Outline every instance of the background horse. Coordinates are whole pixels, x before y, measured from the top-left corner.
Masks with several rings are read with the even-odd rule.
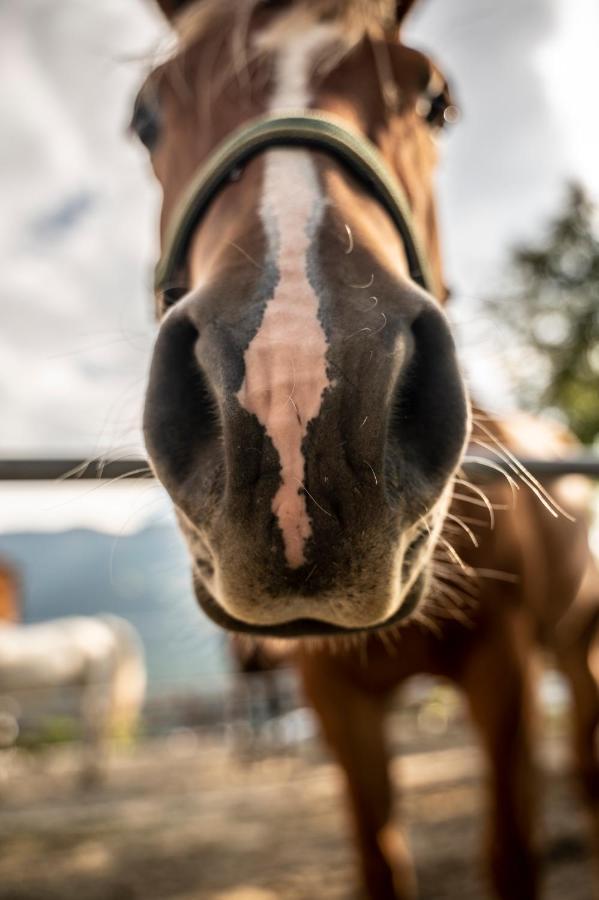
[[[135,728],[144,699],[146,679],[143,652],[139,637],[129,623],[119,617],[106,615],[101,617],[71,617],[35,624],[0,624],[0,693],[15,696],[25,707],[43,691],[42,700],[44,708],[52,705],[47,702],[52,690],[76,690],[83,728],[85,747],[84,777],[92,781],[101,774],[108,742],[112,736],[129,737]]]
[[[523,419],[502,423],[470,410],[442,306],[445,299],[432,187],[436,130],[455,116],[447,81],[428,57],[402,44],[398,29],[412,2],[341,0],[163,2],[159,4],[175,25],[178,42],[173,56],[150,74],[136,101],[132,125],[148,148],[164,195],[161,224],[163,255],[157,274],[159,329],[148,386],[143,428],[152,465],[172,497],[191,555],[197,600],[209,616],[226,629],[258,635],[293,637],[306,691],[346,777],[364,886],[374,900],[413,898],[416,889],[407,846],[394,812],[383,723],[391,692],[407,677],[421,671],[449,677],[464,689],[489,762],[490,805],[487,854],[494,892],[507,900],[532,900],[539,892],[533,830],[534,784],[531,750],[532,661],[535,647],[552,648],[573,689],[577,760],[599,850],[599,777],[594,743],[599,715],[596,677],[599,580],[587,544],[584,489],[572,479],[549,484],[555,499],[519,465],[515,453],[562,452],[565,444],[552,430]],[[463,477],[460,466],[466,447],[485,466],[505,473],[483,489]]]

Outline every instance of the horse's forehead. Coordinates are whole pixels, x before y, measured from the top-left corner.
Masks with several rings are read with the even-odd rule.
[[[247,22],[232,15],[232,21],[222,20],[214,27],[194,35],[193,30],[180,38],[174,54],[166,63],[158,68],[159,77],[166,75],[169,82],[180,92],[182,81],[189,80],[201,85],[203,91],[214,90],[214,85],[235,82],[243,91],[248,85],[256,66],[265,69],[278,58],[285,57],[288,73],[295,67],[301,68],[307,55],[314,63],[314,74],[318,79],[330,70],[371,31],[367,24],[351,29],[343,16],[324,16],[316,7],[292,4],[288,10],[264,21],[261,16],[251,17]],[[263,81],[263,70],[255,81]]]

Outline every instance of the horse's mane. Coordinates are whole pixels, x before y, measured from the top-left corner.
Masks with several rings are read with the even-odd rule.
[[[288,21],[291,29],[299,16],[310,17],[317,21],[339,21],[351,42],[357,41],[366,35],[376,35],[392,30],[396,22],[397,4],[394,0],[295,0],[295,2],[280,3],[280,13],[276,20]],[[262,0],[197,0],[186,6],[173,22],[181,45],[189,45],[206,36],[225,29],[229,34],[245,35],[251,17]]]

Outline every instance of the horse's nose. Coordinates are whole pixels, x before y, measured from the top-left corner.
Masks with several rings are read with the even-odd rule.
[[[420,502],[429,503],[438,495],[460,459],[468,427],[468,408],[463,380],[457,363],[454,343],[445,316],[437,307],[431,304],[425,306],[410,324],[410,348],[402,368],[396,377],[389,411],[385,458],[385,479],[387,491],[391,498],[410,488],[417,489]]]
[[[162,323],[154,350],[146,395],[143,426],[146,445],[151,460],[161,481],[171,493],[189,478],[200,479],[220,439],[221,425],[213,389],[197,358],[198,329],[190,318],[175,310]]]

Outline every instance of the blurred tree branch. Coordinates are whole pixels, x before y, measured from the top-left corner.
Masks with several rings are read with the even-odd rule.
[[[536,245],[516,247],[512,254],[511,287],[501,296],[487,299],[486,309],[507,345],[509,366],[518,398],[525,407],[537,411],[544,410],[557,413],[583,443],[590,444],[599,439],[599,242],[595,209],[579,184],[569,184],[564,210],[551,222],[543,242]]]

